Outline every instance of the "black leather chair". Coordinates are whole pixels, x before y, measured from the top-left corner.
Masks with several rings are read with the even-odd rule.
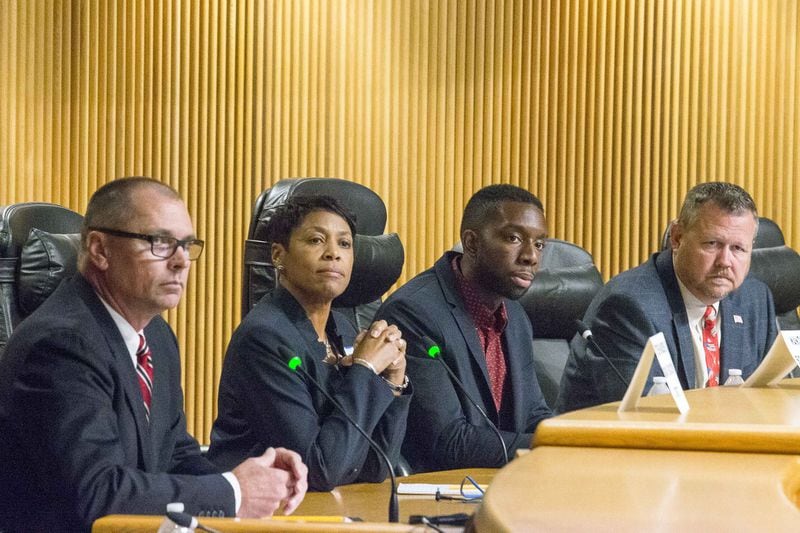
[[[383,234],[386,223],[386,208],[379,196],[368,188],[357,183],[335,178],[290,178],[281,180],[272,187],[263,191],[256,201],[245,246],[242,297],[242,316],[246,315],[264,294],[276,286],[276,272],[271,260],[270,244],[265,239],[266,226],[276,208],[285,203],[291,196],[322,194],[334,197],[356,215],[356,233],[354,237],[354,262],[350,285],[345,292],[334,301],[333,306],[348,316],[358,330],[366,328],[371,322],[380,304],[380,298],[399,278],[404,262],[404,249],[397,233]]]
[[[800,329],[800,320],[797,309],[800,304],[800,255],[794,250],[786,245],[782,231],[774,221],[764,217],[759,217],[759,226],[752,253],[750,274],[768,285],[773,295],[780,330],[795,330]],[[667,228],[662,239],[662,249],[669,247],[671,222]]]
[[[323,194],[333,197],[345,206],[355,215],[356,234],[354,238],[354,261],[350,284],[344,293],[333,302],[333,307],[347,316],[358,330],[369,326],[381,302],[381,297],[399,278],[404,262],[404,249],[397,233],[383,234],[386,223],[386,209],[384,203],[377,194],[363,185],[337,178],[286,178],[260,194],[255,203],[244,251],[244,267],[242,293],[242,318],[277,283],[276,270],[271,260],[271,244],[265,240],[266,227],[275,209],[286,202],[291,196]],[[408,463],[402,456],[395,468],[396,475],[407,475],[411,473]]]
[[[0,357],[15,326],[42,303],[58,285],[63,278],[72,275],[76,270],[82,220],[82,215],[58,205],[38,202],[27,202],[0,207]]]
[[[542,392],[549,406],[554,407],[562,376],[569,352],[569,342],[576,333],[575,321],[582,318],[592,299],[603,285],[603,280],[590,253],[575,244],[560,239],[547,239],[537,275],[528,290],[519,300],[528,315],[534,328],[533,348],[535,369]]]

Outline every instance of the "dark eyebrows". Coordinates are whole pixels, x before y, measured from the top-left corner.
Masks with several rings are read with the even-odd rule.
[[[189,235],[181,238],[177,237],[173,231],[163,228],[159,228],[149,231],[144,231],[143,233],[159,237],[168,237],[183,241],[188,241],[197,240],[196,234],[192,233]]]
[[[523,226],[517,224],[513,224],[509,223],[499,228],[503,231],[514,231],[523,234],[528,234],[527,228]],[[538,239],[544,239],[548,237],[548,231],[545,229],[541,234],[536,237]]]
[[[305,228],[304,232],[318,232],[326,235],[332,233],[328,229],[321,226],[313,226]],[[335,235],[339,237],[344,236],[352,236],[352,232],[348,229],[340,231]]]

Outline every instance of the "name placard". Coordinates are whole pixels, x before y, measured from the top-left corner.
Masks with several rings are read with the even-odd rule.
[[[773,385],[784,378],[793,369],[800,364],[800,330],[788,330],[779,332],[769,351],[758,367],[742,386],[758,388]]]
[[[623,412],[635,410],[641,397],[648,378],[654,357],[658,362],[666,381],[671,395],[679,412],[683,414],[689,411],[688,401],[682,388],[665,340],[663,333],[659,332],[648,339],[628,388],[619,407],[617,412]]]

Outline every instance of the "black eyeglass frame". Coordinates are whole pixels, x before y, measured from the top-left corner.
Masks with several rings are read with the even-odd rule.
[[[467,503],[480,503],[484,495],[484,490],[470,475],[466,475],[464,479],[462,480],[459,488],[460,496],[452,496],[441,494],[439,489],[436,490],[435,497],[435,501],[446,500],[459,501]],[[479,492],[479,495],[467,494],[470,490],[468,483]]]
[[[202,254],[204,247],[204,241],[199,239],[177,239],[173,237],[162,235],[155,235],[135,233],[103,227],[90,226],[88,230],[93,231],[97,231],[118,237],[143,240],[149,242],[151,246],[151,253],[156,257],[167,259],[171,258],[175,253],[179,246],[186,250],[189,256],[190,261],[196,261]],[[156,241],[161,241],[160,244],[169,244],[171,251],[168,255],[161,255],[155,252]],[[192,250],[196,250],[199,246],[199,250],[194,257]]]

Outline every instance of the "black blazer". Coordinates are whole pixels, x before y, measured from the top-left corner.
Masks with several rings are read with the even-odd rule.
[[[213,426],[208,457],[223,469],[260,454],[268,447],[283,447],[297,451],[308,466],[308,481],[310,490],[327,491],[339,485],[360,481],[380,482],[389,474],[383,462],[369,447],[367,442],[313,384],[287,367],[285,353],[300,357],[304,368],[384,450],[393,464],[397,462],[405,429],[412,388],[398,398],[394,396],[386,383],[367,368],[359,365],[341,369],[324,363],[325,350],[303,308],[287,290],[280,285],[264,297],[246,316],[233,335],[226,354],[220,384],[218,417]],[[326,328],[328,337],[342,354],[352,347],[356,331],[343,315],[333,310]]]
[[[421,338],[426,335],[439,344],[444,359],[474,399],[500,429],[511,459],[516,448],[530,448],[532,434],[539,422],[552,415],[540,390],[534,367],[532,343],[533,333],[529,319],[518,301],[505,300],[508,316],[508,323],[502,338],[511,390],[509,407],[498,413],[492,398],[485,356],[473,323],[455,286],[455,277],[450,265],[456,252],[448,252],[435,263],[434,267],[420,274],[393,293],[381,307],[375,317],[398,325],[408,343],[408,373],[415,386],[403,453],[415,471],[501,466],[503,462],[502,448],[496,436],[480,414],[452,382],[440,363],[429,358]]]
[[[230,517],[235,513],[234,490],[213,465],[201,456],[197,441],[187,433],[183,406],[178,348],[173,332],[161,317],[155,317],[144,331],[154,359],[154,378],[150,424],[147,422],[133,364],[116,324],[88,282],[79,274],[64,283],[14,331],[0,365],[0,474],[4,497],[0,499],[0,531],[88,531],[95,519],[111,513],[163,514],[168,502],[184,502],[188,513],[223,512]]]
[[[595,339],[617,368],[629,381],[632,376],[648,338],[659,332],[663,332],[683,389],[695,387],[695,352],[685,307],[673,266],[671,249],[651,255],[648,261],[615,277],[596,295],[586,312],[584,320],[591,328]],[[738,289],[720,301],[719,314],[721,321],[721,374],[723,381],[731,368],[741,369],[745,380],[754,371],[769,349],[777,334],[777,322],[771,293],[766,285],[749,275]],[[605,360],[591,350],[581,335],[576,335],[571,344],[571,350],[562,379],[557,406],[558,413],[622,399],[626,389]],[[658,365],[653,364],[645,391],[649,390],[654,375],[661,375]]]

